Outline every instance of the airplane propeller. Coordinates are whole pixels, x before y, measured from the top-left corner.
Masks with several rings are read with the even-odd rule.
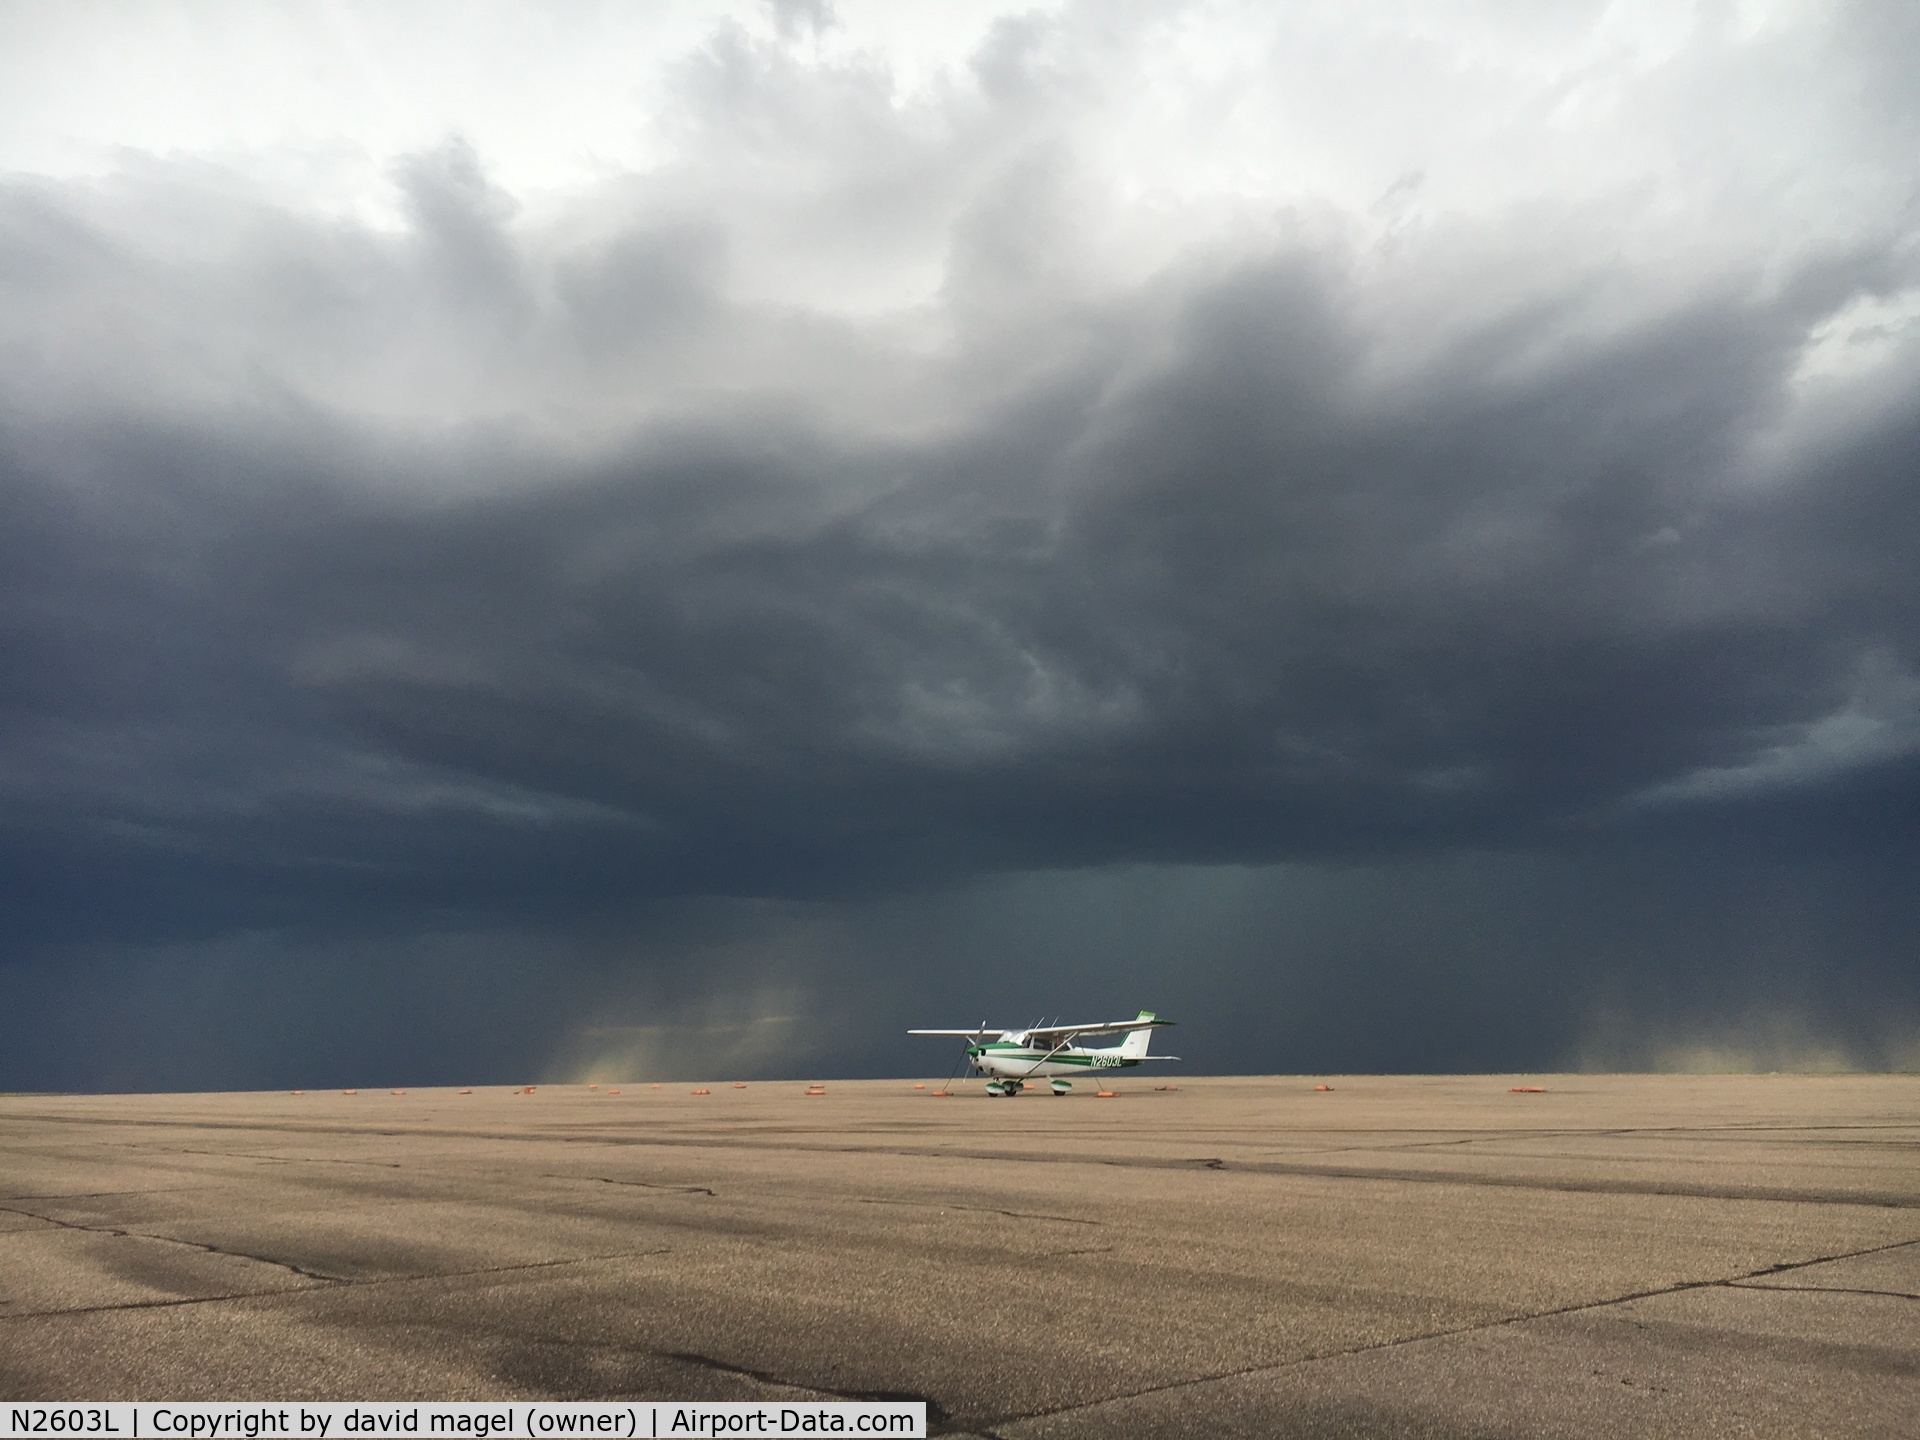
[[[961,1058],[954,1071],[942,1088],[950,1091],[956,1080],[963,1078],[973,1064],[971,1052],[972,1038],[962,1038],[962,1047]],[[979,1030],[984,1033],[987,1027],[983,1020]]]

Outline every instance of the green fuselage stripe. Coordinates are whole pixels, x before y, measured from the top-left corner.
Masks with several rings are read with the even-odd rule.
[[[1128,1068],[1138,1064],[1138,1058],[1120,1056],[1111,1052],[1098,1054],[1039,1051],[1009,1044],[997,1043],[981,1047],[974,1053],[984,1055],[990,1052],[995,1059],[1003,1061],[1030,1061],[1091,1067],[1096,1059],[1102,1060],[1101,1068]]]

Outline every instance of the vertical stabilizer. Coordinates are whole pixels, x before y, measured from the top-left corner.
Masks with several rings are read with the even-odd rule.
[[[1120,1052],[1122,1057],[1135,1059],[1144,1057],[1148,1054],[1153,1031],[1151,1027],[1127,1031]],[[1152,1021],[1157,1017],[1153,1011],[1141,1011],[1137,1018],[1144,1021]]]

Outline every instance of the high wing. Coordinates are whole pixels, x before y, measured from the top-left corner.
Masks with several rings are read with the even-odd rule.
[[[1131,1020],[1079,1025],[1051,1025],[1027,1031],[1027,1043],[1034,1048],[1055,1050],[1088,1036],[1120,1033],[1171,1026],[1177,1023],[1169,1020],[1137,1018]]]
[[[1025,1034],[1028,1046],[1051,1051],[1060,1049],[1084,1037],[1122,1033],[1172,1026],[1177,1022],[1144,1016],[1122,1021],[1067,1025],[1052,1024],[1025,1030],[1018,1027],[991,1027],[983,1025],[975,1028],[910,1029],[908,1035],[944,1036],[968,1038],[996,1038],[1004,1034]]]

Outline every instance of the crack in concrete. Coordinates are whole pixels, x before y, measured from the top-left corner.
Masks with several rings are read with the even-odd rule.
[[[47,1194],[0,1195],[0,1208],[13,1201],[54,1201],[96,1198],[112,1198],[196,1192],[226,1188],[216,1184],[98,1192],[71,1192]]]
[[[1251,1175],[1267,1175],[1526,1190],[1559,1193],[1583,1193],[1786,1203],[1847,1205],[1894,1209],[1920,1209],[1920,1195],[1885,1193],[1852,1193],[1782,1187],[1748,1188],[1679,1184],[1648,1184],[1625,1180],[1593,1179],[1561,1179],[1442,1170],[1422,1170],[1267,1161],[1243,1161],[1205,1166]],[[1196,1162],[1146,1159],[1089,1159],[1083,1162],[1123,1168],[1189,1168]],[[1056,1163],[1062,1158],[979,1154],[965,1158]]]
[[[898,1200],[878,1197],[857,1197],[859,1204],[886,1205],[941,1210],[952,1210],[1001,1215],[1009,1218],[1043,1220],[1091,1226],[1102,1226],[1107,1222],[1080,1217],[1071,1217],[1038,1212],[1024,1212],[987,1206],[970,1205],[952,1202]]]
[[[14,1321],[114,1313],[125,1311],[168,1308],[278,1296],[304,1294],[336,1288],[333,1284],[287,1286],[274,1289],[232,1292],[214,1296],[192,1296],[32,1311],[0,1316],[0,1324]]]
[[[426,1283],[555,1268],[602,1261],[644,1258],[672,1253],[673,1247],[659,1247],[638,1251],[610,1253],[425,1274],[332,1279],[319,1284],[281,1287],[276,1289],[230,1292],[218,1295],[181,1297],[27,1312],[15,1315],[0,1315],[0,1325],[10,1321],[221,1303],[279,1296],[303,1296],[352,1289]]]
[[[1795,1262],[1783,1262],[1728,1278],[1680,1282],[1594,1301],[1580,1302],[1483,1322],[1314,1353],[1278,1362],[1250,1365],[1216,1374],[1158,1384],[1092,1401],[995,1418],[980,1434],[1000,1440],[993,1428],[1091,1410],[1123,1402],[1229,1380],[1274,1373],[1328,1361],[1569,1315],[1610,1308],[1631,1302],[1708,1289],[1786,1290],[1806,1287],[1744,1285],[1740,1282],[1918,1245],[1920,1237]]]
[[[784,1378],[771,1372],[755,1370],[694,1352],[676,1351],[646,1351],[651,1354],[722,1374],[751,1379],[761,1383],[851,1401],[885,1401],[924,1404],[927,1408],[929,1433],[941,1433],[934,1430],[936,1424],[944,1426],[949,1417],[940,1405],[928,1396],[912,1392],[851,1390],[832,1388]]]
[[[629,1180],[600,1176],[581,1176],[542,1172],[542,1178],[550,1178],[602,1183],[612,1185],[659,1190],[677,1193],[700,1194],[717,1198],[717,1192],[709,1187]]]
[[[1692,1130],[1682,1127],[1640,1127],[1589,1129],[1552,1128],[1485,1129],[1438,1139],[1411,1139],[1388,1143],[1373,1142],[1293,1145],[1277,1153],[1296,1155],[1365,1155],[1518,1143],[1548,1139],[1575,1140],[1643,1136],[1655,1140],[1678,1136],[1699,1143],[1763,1144],[1770,1135],[1791,1135],[1807,1127],[1727,1128]],[[1526,1160],[1557,1159],[1585,1160],[1589,1155],[1520,1150],[1490,1150],[1483,1152],[1491,1157]],[[1865,1139],[1835,1142],[1863,1149],[1910,1150],[1920,1148],[1920,1141]],[[1410,1133],[1398,1130],[1353,1129],[1326,1133],[1361,1137]],[[1916,1128],[1902,1123],[1871,1127],[1827,1127],[1833,1129],[1872,1128],[1907,1131]],[[1318,1133],[1303,1129],[1302,1134]]]
[[[191,1241],[176,1237],[103,1225],[92,1225],[26,1210],[14,1205],[0,1205],[0,1210],[38,1220],[62,1229],[175,1245],[207,1253],[248,1260],[286,1270],[303,1277],[324,1283],[342,1283],[345,1278],[305,1268],[291,1262],[231,1249],[208,1243]]]
[[[1352,1146],[1330,1149],[1320,1153],[1339,1153],[1343,1150],[1348,1153],[1371,1150],[1375,1153],[1428,1148],[1443,1148],[1482,1143],[1491,1140],[1514,1138],[1511,1132],[1481,1132],[1440,1140],[1425,1140],[1374,1146]],[[1524,1132],[1529,1136],[1544,1138],[1548,1135],[1565,1132]]]
[[[787,1389],[806,1391],[810,1394],[847,1397],[840,1392],[809,1385],[781,1377],[769,1371],[761,1371],[690,1351],[644,1350],[640,1352],[722,1374],[750,1379],[760,1383]]]
[[[1885,1290],[1857,1287],[1801,1285],[1768,1285],[1748,1283],[1741,1281],[1723,1282],[1727,1288],[1773,1293],[1850,1294],[1914,1300],[1920,1300],[1920,1293]]]
[[[285,1164],[320,1164],[399,1169],[404,1168],[403,1163],[314,1156],[285,1156],[262,1152],[230,1152],[196,1149],[176,1148],[159,1150],[164,1154],[201,1155],[222,1158],[241,1158]]]

